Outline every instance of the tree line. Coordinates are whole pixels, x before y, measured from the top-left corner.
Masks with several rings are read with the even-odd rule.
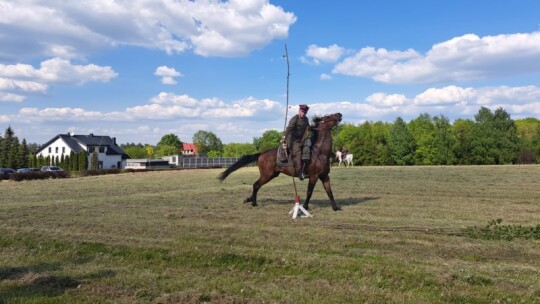
[[[346,124],[339,127],[335,135],[335,147],[346,147],[349,152],[354,154],[355,165],[473,165],[531,163],[538,163],[540,159],[540,120],[532,118],[514,121],[504,109],[500,108],[493,111],[482,106],[473,119],[458,119],[452,125],[444,115],[432,117],[428,114],[422,114],[408,123],[399,117],[392,123],[374,122],[365,122],[359,125]]]
[[[353,153],[355,165],[455,165],[520,164],[540,163],[540,120],[531,118],[514,121],[504,109],[500,108],[493,111],[482,106],[473,119],[458,119],[452,124],[444,115],[434,116],[423,114],[407,123],[399,116],[392,123],[368,121],[357,125],[348,123],[342,124],[333,130],[334,150],[345,147],[349,153]],[[0,167],[20,168],[25,167],[38,167],[44,165],[58,165],[73,171],[87,169],[88,156],[85,152],[56,159],[36,158],[37,144],[27,144],[25,140],[19,141],[9,126],[2,138],[0,135]],[[265,151],[277,147],[282,136],[282,132],[274,130],[265,131],[261,137],[255,137],[251,143],[235,143],[223,144],[220,138],[210,131],[200,130],[193,135],[192,141],[197,147],[199,155],[210,157],[238,157]],[[176,134],[165,134],[156,145],[128,143],[119,146],[132,158],[154,158],[181,153],[183,143]],[[90,169],[97,165],[97,155],[90,155]]]
[[[533,163],[540,163],[540,120],[531,118],[514,121],[504,109],[499,108],[494,111],[482,106],[473,119],[458,119],[452,124],[445,115],[433,116],[422,114],[407,123],[399,116],[392,123],[368,121],[357,125],[344,123],[333,131],[334,151],[343,147],[355,155],[354,159],[355,165],[467,165]],[[200,154],[210,157],[238,157],[277,148],[283,132],[270,130],[253,139],[252,143],[237,143],[223,144],[219,138],[211,132],[200,130],[193,137],[193,141],[197,146]],[[163,146],[171,145],[181,148],[181,142],[175,134],[165,135],[153,151],[157,152],[155,156],[170,155],[175,148],[165,150]],[[146,151],[139,151],[142,155],[151,147],[146,146]],[[165,151],[170,154],[161,154],[160,151]],[[145,146],[138,144],[139,150]],[[125,151],[130,155],[128,146]]]

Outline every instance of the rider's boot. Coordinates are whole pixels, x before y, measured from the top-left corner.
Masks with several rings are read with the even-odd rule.
[[[300,174],[302,177],[302,179],[304,179],[308,177],[308,174],[306,172],[306,162],[304,161],[302,161],[302,165],[301,169]]]
[[[303,180],[304,178],[303,165],[301,160],[300,157],[295,157],[294,162],[294,168],[296,172],[296,174],[299,180]]]

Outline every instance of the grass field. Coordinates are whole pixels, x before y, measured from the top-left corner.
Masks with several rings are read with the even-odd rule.
[[[313,218],[291,219],[289,212],[295,203],[291,177],[280,176],[260,190],[258,207],[240,203],[251,191],[251,185],[258,176],[257,168],[252,167],[239,170],[222,183],[215,178],[222,170],[212,169],[135,173],[90,177],[20,182],[0,181],[0,303],[540,303],[540,239],[518,237],[492,240],[467,234],[467,227],[485,227],[491,220],[502,219],[501,224],[518,229],[540,225],[540,166],[522,166],[420,167],[373,167],[333,168],[331,174],[334,197],[343,210],[334,212],[320,183],[316,186],[310,207]],[[306,181],[298,183],[301,198],[305,197]]]

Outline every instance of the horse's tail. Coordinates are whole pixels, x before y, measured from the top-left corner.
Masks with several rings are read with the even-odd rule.
[[[225,180],[229,175],[240,168],[257,161],[257,160],[261,153],[257,153],[257,154],[250,155],[246,155],[242,157],[235,163],[228,168],[219,175],[218,178],[221,181]]]

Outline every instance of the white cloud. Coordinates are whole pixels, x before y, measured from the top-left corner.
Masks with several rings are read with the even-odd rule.
[[[50,121],[108,121],[113,122],[143,120],[166,120],[187,118],[188,119],[209,119],[252,118],[259,121],[268,121],[268,115],[280,116],[284,111],[280,103],[272,100],[249,97],[228,103],[216,98],[207,98],[198,100],[188,96],[162,92],[157,96],[151,99],[150,103],[127,108],[121,112],[102,112],[69,107],[40,109],[36,108],[23,108],[19,110],[18,117],[27,123]]]
[[[334,62],[338,61],[345,51],[343,48],[335,44],[328,47],[320,47],[313,44],[308,46],[306,50],[306,56],[312,60],[305,59],[303,56],[302,61],[305,62],[311,62],[318,65],[321,61],[324,62],[334,63]]]
[[[149,104],[127,108],[123,116],[130,119],[156,119],[165,120],[179,118],[214,118],[219,119],[242,118],[255,118],[261,120],[266,120],[265,116],[272,112],[277,113],[283,108],[278,102],[266,99],[261,100],[251,97],[227,103],[217,98],[207,98],[199,100],[193,98],[187,95],[176,95],[173,93],[162,92],[157,96],[151,99]]]
[[[0,92],[0,102],[20,102],[24,101],[25,97],[20,95],[9,93],[4,93]]]
[[[323,73],[320,75],[320,79],[323,80],[330,80],[332,79],[331,75],[325,74],[327,73]]]
[[[20,80],[5,78],[0,77],[0,93],[8,91],[16,91],[25,92],[42,93],[46,92],[48,88],[48,84],[41,83],[34,81],[30,81]],[[0,68],[1,71],[1,65]]]
[[[41,62],[39,70],[28,64],[18,64],[10,65],[0,64],[0,97],[16,99],[14,101],[22,101],[30,94],[45,94],[48,90],[50,84],[83,84],[87,82],[107,82],[118,75],[112,68],[107,66],[103,67],[92,64],[84,65],[79,65],[73,64],[68,60],[58,58],[54,58]]]
[[[536,86],[531,85],[527,86],[515,87],[504,86],[489,88],[482,88],[477,90],[481,92],[478,97],[478,104],[486,104],[501,103],[518,105],[529,104],[537,102],[540,102],[540,89]]]
[[[486,106],[500,105],[504,107],[511,106],[534,104],[540,101],[540,88],[535,86],[529,85],[530,86],[512,87],[507,86],[474,88],[465,88],[454,86],[449,86],[441,88],[430,88],[414,97],[414,104],[421,106],[433,106],[459,104],[477,105]]]
[[[293,13],[286,12],[280,7],[270,4],[268,0],[228,1],[203,0],[199,1],[148,1],[144,0],[122,1],[97,0],[91,1],[12,0],[5,0],[0,3],[0,18],[2,24],[11,28],[0,36],[0,58],[20,59],[39,56],[58,57],[69,59],[80,58],[102,49],[122,45],[135,46],[162,50],[170,54],[184,52],[192,48],[196,54],[204,56],[221,56],[230,57],[241,56],[265,46],[275,39],[283,39],[287,37],[289,28],[297,20]]]
[[[74,65],[68,60],[57,58],[52,58],[54,59],[47,60],[41,63],[40,69],[36,71],[40,78],[50,83],[72,83],[83,84],[92,81],[107,82],[116,77],[118,74],[112,70],[112,68],[108,66],[98,66],[94,64],[82,65]]]
[[[162,92],[144,104],[115,112],[104,112],[81,108],[23,108],[15,115],[0,115],[0,121],[26,125],[21,130],[38,134],[47,139],[57,134],[48,134],[63,125],[62,132],[75,128],[77,133],[95,129],[111,136],[117,136],[121,142],[128,141],[151,143],[157,142],[164,130],[178,130],[180,137],[184,140],[190,140],[193,133],[199,130],[208,130],[213,132],[225,142],[251,142],[253,137],[261,136],[264,131],[271,129],[282,130],[285,109],[282,104],[272,100],[249,97],[228,102],[215,98],[198,99],[185,95]],[[377,93],[367,96],[364,100],[323,102],[310,104],[309,117],[339,112],[344,115],[344,121],[355,124],[367,121],[393,121],[399,116],[407,120],[414,118],[423,113],[434,115],[446,115],[449,119],[474,117],[481,105],[493,109],[503,107],[514,118],[522,118],[526,115],[540,115],[540,87],[534,86],[513,87],[503,86],[496,87],[466,88],[453,86],[438,88],[431,88],[414,95]],[[107,129],[96,127],[107,121]],[[39,129],[32,130],[32,125],[39,125]],[[289,114],[296,112],[289,108]],[[19,137],[29,137],[23,133]]]
[[[170,68],[166,66],[160,66],[156,69],[155,74],[156,76],[160,76],[161,77],[165,76],[174,77],[182,76],[182,74],[174,69],[175,68]]]
[[[178,77],[183,77],[182,73],[178,72],[174,68],[170,68],[166,66],[161,66],[156,69],[154,75],[162,77],[161,82],[164,84],[169,85],[173,85],[177,83],[175,79],[173,78]]]
[[[453,86],[449,86],[442,88],[431,88],[418,95],[414,99],[414,103],[417,105],[436,105],[457,103],[466,102],[470,102],[473,98],[477,96],[476,91],[472,88],[464,88]]]
[[[408,100],[404,95],[400,94],[390,94],[380,93],[376,93],[367,97],[366,100],[368,103],[374,106],[385,107],[391,107],[400,106],[405,104],[409,101]]]
[[[463,81],[496,78],[540,72],[540,31],[530,33],[479,37],[472,34],[463,35],[435,45],[424,56],[411,49],[404,51],[391,51],[384,49],[364,48],[352,56],[345,59],[336,65],[333,72],[353,76],[370,77],[376,81],[390,83],[428,83],[448,81]]]
[[[0,115],[0,122],[3,123],[9,123],[11,120],[9,116],[7,115]]]
[[[46,108],[42,109],[32,108],[23,108],[19,110],[19,116],[28,122],[43,121],[47,120],[48,121],[89,121],[87,120],[99,121],[103,119],[103,113],[95,111],[90,111],[80,108],[75,108],[63,107],[61,108]]]

